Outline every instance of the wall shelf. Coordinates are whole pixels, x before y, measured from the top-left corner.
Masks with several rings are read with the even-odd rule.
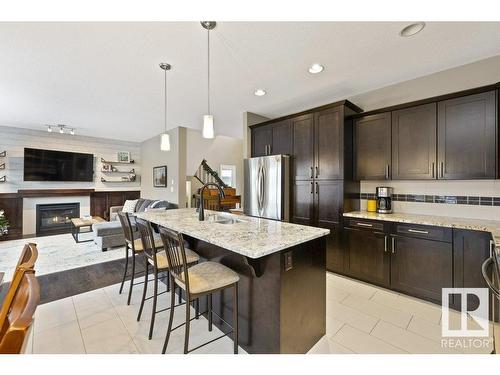
[[[101,170],[102,173],[111,174],[135,174],[135,169],[133,169],[128,171],[112,170]]]
[[[101,163],[106,164],[111,164],[109,165],[118,164],[124,165],[129,164],[134,164],[134,160],[130,160],[130,162],[111,161],[108,161],[102,158],[101,159]]]
[[[106,180],[105,178],[101,177],[101,182],[104,183],[127,183],[136,182],[137,180],[135,175],[134,178],[129,180]]]

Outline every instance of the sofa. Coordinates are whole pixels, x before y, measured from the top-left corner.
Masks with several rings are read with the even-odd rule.
[[[122,211],[123,206],[112,206],[110,209],[110,222],[105,222],[97,223],[92,226],[94,238],[94,243],[101,248],[102,251],[107,251],[108,248],[126,245],[125,244],[125,239],[121,224],[118,218],[118,212]],[[138,199],[134,209],[134,213],[139,212],[144,212],[151,209],[159,210],[160,209],[173,209],[178,208],[178,205],[164,200],[154,200],[141,198]],[[134,227],[133,219],[132,221],[132,226]]]

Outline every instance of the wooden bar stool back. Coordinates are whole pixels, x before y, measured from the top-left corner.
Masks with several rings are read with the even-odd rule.
[[[175,297],[173,291],[171,295],[171,307],[168,328],[162,353],[166,352],[171,332],[185,324],[184,354],[191,352],[226,336],[232,333],[234,354],[238,354],[238,285],[239,277],[237,273],[225,266],[219,263],[210,261],[201,263],[188,267],[188,260],[182,234],[160,226],[159,230],[170,265],[170,275],[172,284],[177,285],[185,291],[186,297],[186,322],[172,328],[174,312],[174,303]],[[203,296],[207,296],[208,302],[208,306],[207,313],[208,317],[209,331],[212,331],[212,314],[217,315],[231,330],[224,334],[192,349],[189,349],[189,341],[190,321],[197,318],[198,311],[194,318],[190,318],[190,302],[198,299]],[[233,288],[233,312],[232,317],[233,321],[232,325],[228,324],[224,319],[212,310],[212,293],[223,290],[229,288]]]
[[[2,306],[2,312],[6,312],[4,319],[0,320],[0,354],[17,354],[23,352],[32,324],[34,314],[40,300],[40,291],[38,282],[34,274],[34,270],[26,270],[21,267],[17,270],[7,295],[9,303]]]

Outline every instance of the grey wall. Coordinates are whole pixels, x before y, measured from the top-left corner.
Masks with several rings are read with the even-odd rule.
[[[169,130],[171,147],[171,151],[160,151],[160,135],[154,137],[141,143],[140,147],[143,175],[141,181],[141,196],[145,198],[154,199],[164,199],[176,203],[181,207],[185,204],[185,148],[186,128],[179,127],[174,129]],[[168,187],[164,188],[153,187],[153,167],[160,166],[167,165],[167,173]]]
[[[80,188],[102,190],[138,190],[140,186],[141,164],[140,143],[119,141],[107,139],[65,134],[60,134],[56,132],[50,133],[43,131],[31,130],[12,127],[0,126],[0,152],[7,151],[7,158],[0,158],[0,164],[6,162],[6,170],[0,170],[0,176],[5,174],[7,178],[7,183],[0,183],[0,193],[17,192],[18,189],[46,189],[65,188],[76,189]],[[25,147],[77,152],[94,154],[95,159],[94,170],[94,182],[23,182],[24,152]],[[117,160],[117,151],[128,151],[136,162],[133,166],[139,179],[135,182],[117,183],[101,183],[101,176],[107,178],[118,178],[118,175],[107,176],[100,172],[101,168],[101,157],[107,160]],[[130,166],[122,166],[123,170],[128,170]]]

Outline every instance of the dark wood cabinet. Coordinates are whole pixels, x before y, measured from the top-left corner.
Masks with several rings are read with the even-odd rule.
[[[307,225],[312,225],[313,220],[314,208],[314,181],[293,181],[292,196],[292,211],[291,222],[298,224]]]
[[[496,171],[496,91],[482,93],[438,102],[438,179],[495,179]]]
[[[278,155],[282,154],[289,155],[292,153],[292,139],[293,133],[291,124],[289,120],[283,120],[285,121],[280,121],[272,125],[272,141],[270,149],[270,155]]]
[[[339,226],[342,213],[343,189],[343,180],[318,180],[313,184],[315,184],[314,188],[315,226],[330,229],[334,229]]]
[[[357,278],[383,286],[389,286],[390,282],[390,256],[387,250],[387,243],[388,239],[386,233],[353,228],[345,228],[344,232],[345,234],[345,258],[344,271],[348,274]]]
[[[267,125],[252,129],[252,157],[264,156],[269,154],[269,149],[272,143],[272,125]]]
[[[390,179],[391,163],[391,113],[386,113],[378,114],[358,118],[354,121],[355,157],[354,161],[355,165],[355,176],[357,180],[381,180]]]
[[[314,157],[314,114],[307,114],[290,119],[293,131],[293,147],[292,170],[293,180],[307,180],[314,177],[314,166],[315,162]]]
[[[315,146],[315,155],[314,176],[316,180],[343,179],[344,150],[343,146],[344,140],[344,119],[342,106],[315,113],[315,126],[314,132]]]
[[[132,200],[140,198],[140,191],[107,191],[105,192],[94,192],[90,194],[90,212],[92,216],[100,216],[106,220],[110,219],[109,215],[109,211],[110,207],[115,206],[120,206],[124,204],[125,200]]]
[[[488,288],[485,282],[481,271],[483,262],[490,257],[490,246],[491,234],[487,232],[453,229],[454,272],[454,287],[461,288]],[[476,309],[478,305],[478,300],[472,295],[468,297],[467,305],[469,311]],[[455,308],[459,309],[461,304],[459,297],[455,296],[453,302]]]
[[[436,179],[436,143],[437,131],[436,104],[432,103],[424,105],[405,109],[392,112],[392,179]]]
[[[23,232],[23,198],[15,193],[5,193],[0,195],[0,210],[4,211],[5,216],[9,222],[8,233],[0,236],[0,241],[10,240],[22,238]]]
[[[277,122],[252,129],[252,157],[271,155],[286,154],[288,155],[292,153],[292,127],[290,121],[286,120]]]
[[[391,287],[396,290],[415,296],[440,303],[441,299],[441,288],[452,287],[453,283],[453,251],[451,243],[417,238],[398,236],[391,236]]]

